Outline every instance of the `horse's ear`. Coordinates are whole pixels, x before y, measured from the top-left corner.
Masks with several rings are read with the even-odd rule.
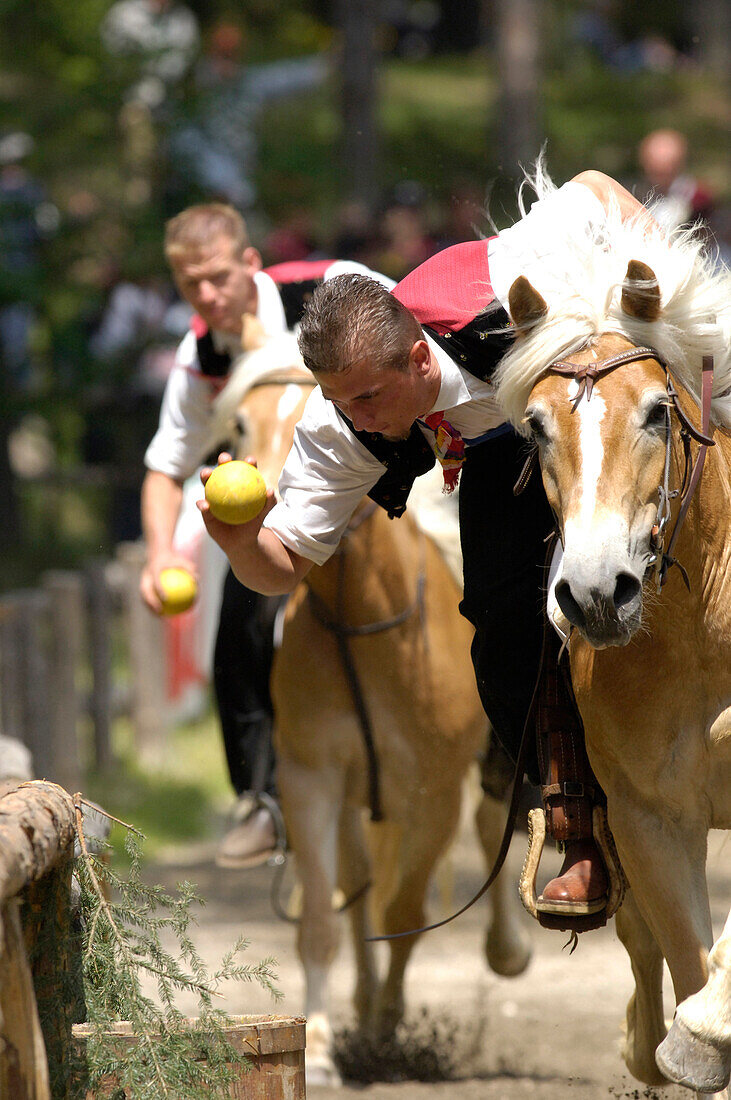
[[[509,291],[509,308],[511,317],[518,330],[529,327],[546,315],[548,306],[542,297],[524,276],[519,276],[513,283]]]
[[[621,297],[621,307],[624,312],[639,320],[648,321],[656,321],[661,311],[661,301],[660,290],[657,278],[652,268],[640,261],[631,260],[628,265]]]

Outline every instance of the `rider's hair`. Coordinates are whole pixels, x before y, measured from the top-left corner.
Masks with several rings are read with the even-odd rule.
[[[249,245],[249,237],[245,221],[239,212],[232,206],[220,203],[210,203],[190,206],[168,221],[165,228],[164,248],[166,258],[170,262],[188,253],[197,251],[219,236],[225,237],[231,240],[235,254],[240,255]]]
[[[380,282],[362,274],[350,273],[327,280],[315,289],[302,318],[298,341],[305,364],[315,373],[336,373],[366,360],[378,367],[405,370],[413,344],[424,337],[416,318]]]

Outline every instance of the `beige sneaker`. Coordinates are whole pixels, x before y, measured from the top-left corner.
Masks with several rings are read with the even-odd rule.
[[[217,851],[215,861],[218,866],[229,868],[249,868],[258,866],[264,863],[278,851],[277,832],[274,819],[268,808],[257,804],[243,820],[236,824],[225,834]]]

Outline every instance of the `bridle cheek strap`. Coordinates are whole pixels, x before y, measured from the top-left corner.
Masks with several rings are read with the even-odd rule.
[[[652,562],[656,563],[657,590],[662,588],[667,578],[668,569],[677,564],[688,587],[689,583],[686,571],[672,555],[680,530],[685,519],[694,493],[700,481],[708,448],[715,445],[710,433],[710,421],[714,365],[713,356],[704,356],[702,362],[702,397],[701,406],[702,422],[700,430],[693,425],[682,408],[671,378],[667,361],[656,349],[648,346],[639,346],[597,362],[584,365],[561,359],[548,368],[549,372],[575,378],[579,385],[571,407],[573,414],[583,396],[590,401],[595,381],[620,366],[647,358],[655,359],[665,371],[669,407],[674,410],[680,422],[686,457],[686,471],[680,491],[681,505],[667,549],[663,553],[664,529],[670,516],[670,499],[679,493],[671,493],[669,486],[671,438],[669,412],[664,480],[659,489],[658,519],[651,535]],[[689,437],[699,443],[699,449],[689,477],[687,477]]]

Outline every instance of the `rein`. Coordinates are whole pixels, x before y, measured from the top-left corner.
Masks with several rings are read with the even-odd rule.
[[[338,585],[336,599],[336,612],[332,613],[323,599],[308,584],[308,599],[314,615],[318,622],[334,635],[361,730],[367,760],[369,797],[371,820],[375,822],[383,820],[380,788],[379,767],[370,714],[348,639],[382,633],[401,625],[418,613],[422,626],[424,621],[425,565],[422,559],[416,587],[414,602],[392,618],[358,626],[347,625],[344,618],[345,586],[345,572],[347,553],[347,539],[364,522],[372,516],[377,506],[374,502],[369,502],[350,522],[338,550]]]
[[[682,409],[670,375],[668,362],[655,348],[639,346],[587,366],[564,360],[556,361],[548,368],[549,372],[575,378],[580,383],[572,407],[573,414],[584,394],[590,400],[595,381],[620,366],[649,357],[658,362],[665,372],[668,401],[665,466],[663,480],[660,486],[657,522],[652,529],[650,547],[652,554],[650,564],[654,568],[658,592],[664,586],[670,567],[677,565],[688,590],[690,586],[687,573],[680,562],[673,557],[673,551],[692,499],[701,477],[708,448],[715,445],[709,433],[714,365],[712,356],[704,356],[702,362],[702,376],[701,429],[696,428]],[[680,490],[669,490],[671,446],[670,415],[673,409],[681,425],[680,433],[684,449],[685,467]],[[671,514],[670,500],[680,495],[680,508],[666,549],[664,549],[664,533]],[[690,469],[690,438],[699,443],[698,453]]]

